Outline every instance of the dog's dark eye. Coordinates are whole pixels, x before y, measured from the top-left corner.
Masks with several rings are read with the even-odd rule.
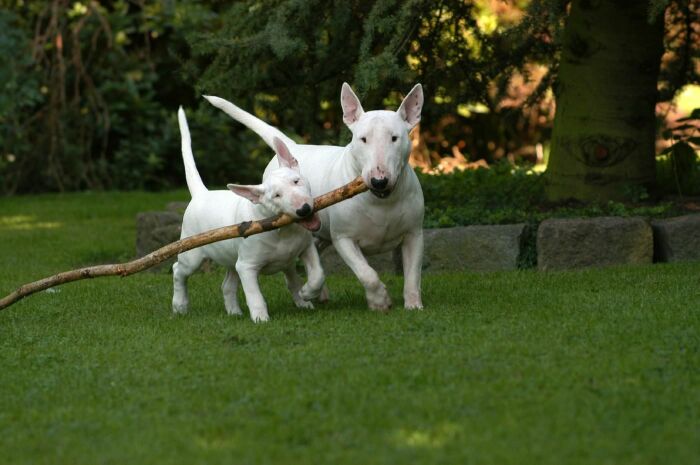
[[[294,182],[295,185],[298,185],[300,180],[299,179],[295,179]]]
[[[397,136],[392,136],[392,142],[396,142],[398,138]]]
[[[275,197],[275,198],[279,198],[282,196],[280,194],[276,194]]]
[[[364,143],[368,142],[367,141],[366,137],[361,137],[361,141]]]

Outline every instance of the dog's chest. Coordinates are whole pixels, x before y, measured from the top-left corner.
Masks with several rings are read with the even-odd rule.
[[[261,272],[265,274],[270,274],[282,271],[288,268],[311,242],[311,235],[304,232],[290,231],[288,229],[300,229],[293,225],[291,228],[284,228],[273,232],[265,237],[265,249],[261,256],[257,257],[263,264]]]
[[[366,253],[371,254],[384,252],[393,249],[399,245],[407,233],[414,229],[414,225],[418,221],[416,212],[404,205],[397,205],[393,208],[386,208],[382,206],[366,205],[355,213],[357,220],[354,226],[355,231],[354,236],[360,248]]]

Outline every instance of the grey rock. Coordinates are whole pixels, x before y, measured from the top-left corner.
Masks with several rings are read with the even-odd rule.
[[[184,214],[185,211],[189,203],[188,201],[173,201],[175,202],[170,202],[166,205],[166,209],[167,211],[177,213],[181,215]]]
[[[457,271],[464,270],[486,272],[517,269],[518,261],[525,232],[526,224],[514,224],[510,225],[482,225],[425,230],[424,237],[425,248],[423,266],[425,272]]]
[[[700,214],[694,214],[668,219],[656,220],[652,222],[652,226],[654,233],[654,250],[655,260],[663,262],[694,261],[700,261]]]
[[[179,240],[182,220],[182,215],[174,212],[144,212],[137,214],[136,220],[137,227],[136,246],[136,252],[138,257],[144,256],[151,252],[172,242]],[[176,257],[173,257],[150,269],[153,271],[159,271],[168,270],[175,261]]]
[[[465,270],[476,271],[493,271],[517,269],[521,246],[526,227],[525,223],[512,225],[455,227],[443,229],[428,229],[424,231],[424,246],[423,268],[424,272],[436,272]],[[377,255],[367,257],[371,266],[380,273],[402,273],[401,252],[400,247],[392,251]],[[342,273],[352,273],[332,246],[322,251],[321,256],[324,270],[327,274]]]
[[[653,236],[651,226],[642,218],[600,217],[599,218],[565,219],[549,219],[542,222],[538,228],[537,239],[538,269],[545,270],[579,268],[628,264],[645,264],[652,263],[653,249]]]

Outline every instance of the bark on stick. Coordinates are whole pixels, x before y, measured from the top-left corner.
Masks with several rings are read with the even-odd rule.
[[[249,221],[204,232],[169,244],[141,258],[125,263],[93,266],[64,272],[36,281],[21,286],[10,294],[0,299],[0,310],[4,309],[31,294],[62,284],[83,279],[118,275],[124,277],[147,269],[163,261],[172,256],[188,250],[215,242],[238,237],[246,237],[279,228],[293,223],[297,219],[285,214],[279,214],[275,216],[256,221]],[[351,182],[339,188],[315,198],[314,203],[314,211],[320,210],[364,192],[368,189],[360,176]]]

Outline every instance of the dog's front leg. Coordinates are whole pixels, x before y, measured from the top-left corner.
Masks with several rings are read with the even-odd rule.
[[[423,252],[423,230],[420,228],[405,236],[401,246],[402,250],[402,257],[404,280],[404,307],[407,309],[423,309],[421,294],[421,275]]]
[[[266,303],[259,287],[258,279],[259,269],[255,266],[240,262],[236,262],[236,270],[239,276],[244,292],[249,309],[251,318],[255,322],[261,322],[268,321],[269,317]]]
[[[301,298],[307,301],[319,297],[324,287],[325,275],[321,263],[318,251],[313,242],[300,254],[305,267],[307,275],[307,282],[301,289],[299,294]]]
[[[358,278],[366,290],[366,296],[369,307],[374,310],[388,310],[391,306],[391,300],[389,296],[385,285],[381,281],[377,273],[368,263],[357,244],[352,240],[348,238],[341,238],[334,241],[334,245],[337,252]]]
[[[300,295],[300,291],[302,288],[303,283],[297,272],[295,263],[284,271],[286,283],[295,304],[299,308],[304,308],[313,309],[314,307],[312,303],[305,298]]]

